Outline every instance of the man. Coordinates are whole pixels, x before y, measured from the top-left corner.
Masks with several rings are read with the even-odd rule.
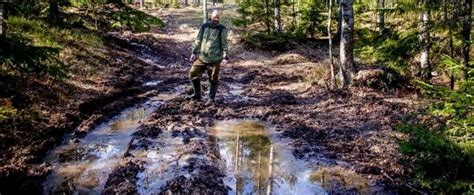
[[[189,73],[189,77],[192,83],[194,91],[193,95],[189,98],[199,101],[201,100],[201,90],[200,79],[203,72],[207,70],[208,76],[209,76],[210,86],[209,98],[206,105],[210,105],[214,103],[219,79],[219,70],[221,65],[225,65],[228,61],[228,53],[227,30],[222,24],[219,24],[220,13],[216,10],[212,13],[210,21],[202,25],[197,36],[195,41],[192,46],[192,54],[190,58],[191,62],[193,63]]]

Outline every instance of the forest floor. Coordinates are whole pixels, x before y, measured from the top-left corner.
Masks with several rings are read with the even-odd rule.
[[[403,139],[404,135],[394,130],[394,126],[411,112],[416,98],[406,91],[394,89],[386,92],[362,87],[351,87],[345,90],[331,92],[326,89],[324,68],[328,65],[327,44],[301,45],[292,50],[280,52],[253,50],[242,45],[237,29],[230,24],[230,19],[235,14],[226,7],[217,7],[224,10],[221,21],[229,28],[230,63],[221,68],[219,88],[215,105],[205,107],[204,102],[188,101],[184,98],[192,91],[187,77],[190,66],[188,60],[192,43],[202,21],[200,8],[145,10],[149,13],[165,20],[167,27],[153,29],[148,33],[110,33],[131,43],[129,55],[135,55],[143,66],[137,87],[145,86],[132,102],[146,107],[146,101],[155,99],[154,107],[146,108],[138,120],[122,129],[128,129],[121,148],[111,162],[109,158],[105,180],[98,176],[84,180],[83,172],[87,172],[109,153],[107,142],[93,148],[95,157],[91,158],[88,148],[79,152],[76,146],[94,139],[94,131],[116,124],[110,121],[128,113],[123,106],[114,106],[83,121],[71,137],[67,138],[64,144],[74,146],[74,152],[64,153],[68,149],[54,149],[44,160],[35,166],[39,176],[33,182],[39,182],[47,193],[77,191],[94,189],[107,193],[191,192],[222,193],[243,190],[247,192],[256,192],[238,186],[239,181],[229,181],[227,162],[222,152],[223,138],[212,132],[219,124],[234,121],[237,125],[262,124],[279,138],[271,141],[287,140],[281,150],[288,150],[295,159],[304,163],[309,175],[329,193],[396,193],[397,189],[405,188],[403,181],[409,173],[407,166],[402,164],[397,139]],[[249,147],[249,143],[241,143],[244,137],[239,132],[235,145],[239,148],[247,144],[247,152],[240,152],[233,145],[229,150],[236,150],[239,155],[250,159],[249,164],[258,162],[260,168],[260,152],[269,150],[259,150],[258,160],[250,156],[256,146]],[[204,101],[207,97],[208,82],[205,75],[201,82],[205,90]],[[74,162],[88,160],[88,165],[81,164],[82,170]],[[152,166],[159,163],[159,169]],[[107,136],[116,135],[109,132]],[[66,168],[73,165],[73,169]]]

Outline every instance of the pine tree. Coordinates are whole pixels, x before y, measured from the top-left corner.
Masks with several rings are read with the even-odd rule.
[[[463,25],[462,32],[463,44],[463,48],[462,53],[463,53],[464,77],[465,80],[468,80],[469,76],[469,71],[470,67],[469,64],[470,56],[471,34],[471,29],[472,23],[471,19],[472,11],[472,0],[465,0],[463,7]]]

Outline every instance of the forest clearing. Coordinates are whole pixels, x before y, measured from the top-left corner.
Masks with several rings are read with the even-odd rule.
[[[167,0],[127,2],[118,0],[62,0],[10,1],[0,0],[1,10],[0,69],[0,194],[311,194],[472,194],[474,187],[473,52],[471,48],[472,0],[437,1],[431,0],[379,0],[375,1],[329,0],[293,0],[187,1]],[[201,41],[207,41],[214,19],[226,28],[216,30],[218,39],[226,38],[228,54],[219,41],[220,53],[218,79],[205,73],[198,80],[190,76],[197,61],[208,65],[203,58]],[[212,96],[213,87],[217,94]]]

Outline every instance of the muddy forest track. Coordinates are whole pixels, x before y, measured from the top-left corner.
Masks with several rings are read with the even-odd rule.
[[[52,172],[43,184],[44,193],[92,192],[105,194],[128,193],[150,194],[177,193],[205,193],[209,194],[244,193],[264,193],[268,190],[276,194],[292,192],[330,193],[334,192],[365,193],[392,192],[384,174],[395,178],[404,174],[395,140],[398,135],[391,128],[392,124],[407,113],[409,105],[388,99],[401,99],[394,94],[385,94],[365,89],[350,89],[346,92],[329,93],[323,87],[306,82],[304,76],[316,68],[313,64],[269,64],[249,65],[249,59],[241,58],[222,68],[217,103],[213,106],[204,106],[203,102],[189,101],[184,98],[190,91],[187,80],[189,64],[186,60],[191,42],[200,22],[193,17],[200,12],[196,9],[187,15],[176,10],[152,11],[151,14],[167,18],[170,25],[167,29],[157,29],[151,33],[120,35],[122,39],[133,43],[133,51],[140,61],[154,67],[148,72],[144,73],[143,84],[149,91],[139,97],[141,101],[137,106],[126,109],[114,117],[95,119],[91,122],[85,121],[78,131],[80,138],[71,138],[63,145],[53,150],[44,160],[53,165]],[[230,136],[221,134],[228,129],[236,128],[250,132]],[[302,164],[290,165],[289,171],[277,169],[286,166],[285,158]],[[204,91],[208,91],[207,81],[203,77]],[[258,170],[252,174],[238,169],[252,170]],[[247,51],[235,51],[235,57]]]

